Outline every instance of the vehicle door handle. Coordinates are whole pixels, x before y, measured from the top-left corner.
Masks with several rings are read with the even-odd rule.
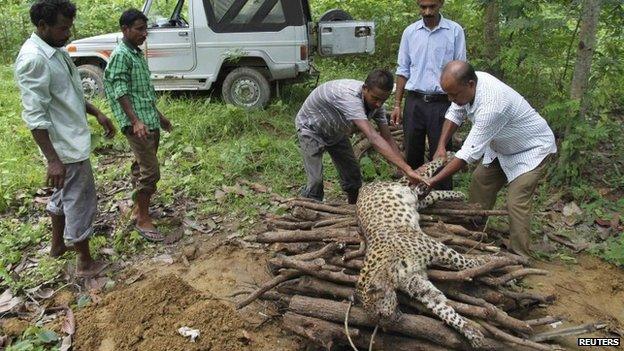
[[[178,32],[178,36],[185,37],[187,37],[189,33],[187,32]]]

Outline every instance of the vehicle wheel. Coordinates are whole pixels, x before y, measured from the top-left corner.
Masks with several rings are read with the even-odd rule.
[[[250,109],[263,108],[267,105],[271,95],[271,91],[269,83],[266,77],[256,69],[247,67],[240,67],[231,71],[226,77],[223,82],[222,89],[222,95],[223,99],[226,103]]]
[[[344,21],[353,20],[352,16],[345,11],[340,9],[332,9],[327,11],[320,17],[319,22],[340,21]]]
[[[80,75],[85,98],[89,99],[95,97],[104,97],[105,95],[103,77],[104,73],[102,69],[98,66],[90,64],[86,64],[78,67],[78,71]]]

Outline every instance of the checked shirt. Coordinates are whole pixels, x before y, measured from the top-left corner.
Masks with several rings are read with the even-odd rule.
[[[105,92],[114,115],[119,124],[119,128],[123,130],[131,125],[130,118],[126,115],[117,99],[125,95],[129,98],[135,113],[139,119],[146,125],[149,130],[155,130],[160,129],[160,121],[158,112],[156,108],[156,96],[154,88],[150,78],[150,73],[147,62],[141,50],[133,47],[124,41],[121,41],[114,50],[105,71],[104,78]]]

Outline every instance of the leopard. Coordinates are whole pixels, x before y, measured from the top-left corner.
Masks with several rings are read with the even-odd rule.
[[[443,293],[429,281],[426,272],[427,266],[436,265],[451,269],[461,270],[480,266],[490,261],[483,257],[467,257],[428,236],[420,227],[418,211],[442,199],[465,199],[461,192],[433,191],[427,194],[427,189],[423,187],[410,187],[405,180],[397,181],[378,181],[366,184],[361,189],[356,205],[356,216],[359,228],[364,237],[367,247],[363,267],[360,272],[356,286],[355,299],[360,302],[371,317],[381,325],[397,323],[402,316],[398,308],[398,290],[423,303],[425,307],[447,324],[465,336],[474,348],[483,345],[484,336],[478,328],[451,307]],[[430,177],[451,158],[447,154],[447,159],[438,159],[419,169],[424,177]]]

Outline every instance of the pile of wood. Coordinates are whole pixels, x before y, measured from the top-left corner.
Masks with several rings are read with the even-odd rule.
[[[363,237],[359,235],[355,215],[355,207],[351,205],[320,203],[307,199],[294,199],[289,202],[289,214],[268,219],[269,231],[253,236],[254,241],[266,244],[275,255],[268,263],[274,277],[238,303],[237,308],[243,308],[258,298],[273,300],[282,306],[284,327],[328,349],[336,345],[350,345],[361,349],[390,350],[472,350],[466,339],[432,314],[421,304],[405,295],[400,295],[400,308],[403,314],[399,322],[385,327],[374,335],[376,324],[356,302],[350,307],[359,272],[363,264],[365,245]],[[554,302],[554,297],[519,289],[515,283],[523,277],[532,274],[547,274],[547,271],[529,268],[527,260],[502,250],[487,233],[475,230],[474,224],[484,216],[505,215],[505,211],[485,211],[466,203],[454,202],[441,202],[421,212],[421,227],[427,234],[466,255],[494,254],[501,257],[484,266],[462,271],[447,271],[440,267],[432,267],[428,271],[429,278],[449,299],[448,303],[460,314],[478,324],[486,338],[484,350],[554,350],[562,348],[543,342],[562,335],[576,334],[594,330],[598,326],[593,324],[547,333],[536,333],[533,327],[558,322],[559,318],[548,316],[542,318],[523,320],[510,315],[525,315],[535,307]]]

